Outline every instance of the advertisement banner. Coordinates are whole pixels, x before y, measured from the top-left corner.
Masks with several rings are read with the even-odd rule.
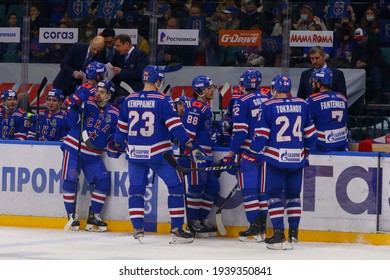
[[[39,30],[39,42],[42,43],[53,43],[72,44],[78,42],[78,28],[46,28],[41,27]]]
[[[19,43],[20,41],[20,28],[18,27],[1,27],[0,30],[0,42],[3,43]]]
[[[220,30],[219,33],[219,45],[226,46],[260,46],[261,44],[261,31],[259,30]]]
[[[323,47],[333,47],[333,31],[307,31],[291,30],[290,35],[290,46],[293,47],[309,47],[321,45]]]
[[[199,30],[191,29],[159,29],[158,32],[158,39],[157,43],[160,45],[193,45],[197,46],[199,43]]]

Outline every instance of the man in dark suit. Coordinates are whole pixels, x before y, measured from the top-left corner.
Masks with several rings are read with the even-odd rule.
[[[313,67],[302,72],[299,85],[297,96],[301,98],[306,100],[313,92],[312,91],[311,76],[314,69],[323,68],[327,68],[327,65],[325,61],[327,55],[323,47],[319,46],[315,46],[310,49],[309,54],[310,59]],[[331,90],[342,94],[345,96],[347,96],[346,84],[344,74],[342,71],[335,68],[331,68],[333,75]]]
[[[142,90],[144,85],[142,79],[142,74],[143,70],[149,63],[148,57],[146,53],[132,45],[131,39],[129,35],[124,34],[120,34],[115,37],[114,42],[116,52],[111,62],[113,66],[112,70],[115,74],[112,80],[118,90],[120,83],[123,81],[129,85],[135,92]],[[120,95],[127,95],[128,93],[118,91]]]
[[[83,72],[85,73],[85,68],[89,62],[94,61],[104,63],[105,59],[104,55],[102,51],[105,47],[105,42],[104,38],[100,36],[97,36],[93,39],[92,39],[89,45],[85,43],[74,43],[66,54],[60,66],[61,70],[57,75],[53,82],[53,87],[62,90],[65,95],[68,96],[74,92],[76,86],[81,85],[83,77],[84,77]]]

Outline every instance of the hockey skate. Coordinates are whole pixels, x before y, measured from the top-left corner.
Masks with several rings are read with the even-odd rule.
[[[139,244],[143,244],[144,233],[144,229],[142,228],[135,228],[134,231],[133,235],[134,239],[138,240],[141,243]]]
[[[264,242],[265,238],[266,225],[261,223],[259,226],[258,221],[254,221],[256,222],[252,222],[247,230],[239,232],[239,240],[245,242]]]
[[[197,238],[204,238],[209,237],[209,232],[207,228],[197,219],[189,219],[188,223],[187,224],[187,229]]]
[[[298,229],[296,228],[289,228],[289,232],[288,241],[293,247],[293,244],[298,243]]]
[[[87,231],[96,232],[103,232],[107,231],[107,223],[103,222],[103,221],[101,218],[99,213],[97,213],[89,212],[87,223],[85,230]]]
[[[291,250],[292,248],[292,246],[290,244],[286,244],[285,241],[286,241],[285,237],[284,230],[280,229],[274,229],[274,232],[272,236],[268,238],[265,239],[266,246],[268,249],[279,250]]]
[[[71,228],[72,231],[79,231],[79,229],[80,223],[78,219],[78,215],[76,213],[73,220],[73,221],[70,228]],[[68,213],[67,216],[68,216],[68,220],[69,220],[73,217],[73,213]]]
[[[203,219],[202,221],[201,219],[201,224],[204,228],[206,232],[207,230],[208,236],[209,237],[216,237],[217,235],[217,229],[212,225],[205,219]]]
[[[169,244],[177,244],[192,243],[194,239],[194,234],[190,232],[186,231],[181,228],[172,228],[170,234],[170,240]]]

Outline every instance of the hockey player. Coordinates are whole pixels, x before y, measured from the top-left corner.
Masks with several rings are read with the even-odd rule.
[[[63,198],[66,211],[69,218],[73,217],[73,213],[75,208],[75,204],[76,177],[80,173],[79,166],[83,172],[88,183],[94,186],[91,196],[91,204],[86,226],[85,230],[90,231],[107,231],[107,224],[101,219],[100,214],[104,205],[106,197],[111,188],[111,181],[110,176],[101,157],[103,149],[107,146],[109,138],[115,131],[119,114],[119,110],[108,103],[115,90],[113,83],[106,80],[97,83],[95,97],[89,96],[83,91],[78,92],[70,96],[71,103],[70,108],[67,114],[67,120],[71,126],[69,132],[61,146],[64,155],[62,166],[63,192]],[[72,225],[72,230],[78,230],[80,224],[76,215]],[[80,133],[82,131],[88,135],[88,139],[82,139]],[[87,147],[86,140],[90,143]]]
[[[174,100],[175,102],[176,109],[180,118],[184,115],[184,111],[185,105],[189,100],[190,102],[190,98],[186,96],[179,96]]]
[[[108,149],[113,150],[126,148],[127,152],[129,179],[130,183],[128,204],[130,217],[134,230],[133,237],[141,242],[144,236],[144,215],[145,193],[148,182],[147,175],[150,168],[164,181],[168,188],[168,207],[171,220],[170,243],[189,243],[193,241],[193,234],[182,229],[185,214],[184,197],[184,188],[182,175],[173,168],[163,157],[163,153],[172,151],[171,138],[176,138],[183,145],[191,149],[190,157],[195,161],[204,160],[206,156],[198,144],[189,138],[175,109],[173,100],[159,91],[163,83],[164,77],[161,67],[149,65],[144,68],[142,75],[144,90],[129,95],[125,100],[121,108],[117,127],[113,142],[109,142]]]
[[[230,150],[227,155],[223,160],[225,165],[234,165],[236,154],[238,157],[238,164],[245,154],[241,154],[248,149],[254,134],[255,125],[259,116],[260,110],[260,105],[264,102],[269,99],[270,95],[265,95],[260,92],[259,87],[261,83],[262,77],[260,72],[254,69],[250,69],[243,72],[241,85],[243,94],[237,99],[233,107],[233,132],[230,144]],[[238,184],[241,189],[246,217],[250,225],[247,230],[239,232],[239,239],[242,241],[250,241],[263,242],[265,238],[267,211],[267,199],[262,188],[260,190],[260,169],[257,168],[250,171],[238,170],[237,174]]]
[[[28,132],[27,140],[50,141],[63,141],[67,134],[69,130],[69,128],[65,119],[65,113],[61,111],[61,106],[65,98],[63,92],[59,89],[52,89],[47,93],[46,104],[47,108],[40,111],[38,115],[34,115],[31,119],[32,124]],[[38,129],[36,128],[38,123]]]
[[[286,249],[284,229],[284,213],[286,209],[289,228],[288,239],[290,243],[298,242],[298,230],[301,213],[301,203],[300,199],[303,171],[306,162],[305,158],[317,139],[316,130],[311,120],[308,106],[306,102],[299,98],[288,98],[291,88],[291,79],[286,76],[280,76],[275,83],[276,94],[273,98],[262,104],[261,115],[256,125],[254,137],[247,151],[245,151],[241,161],[241,171],[249,171],[254,169],[259,160],[259,153],[263,152],[262,158],[263,162],[262,169],[262,185],[265,185],[265,190],[268,197],[269,216],[273,227],[273,235],[265,240],[267,248],[274,249]],[[282,201],[284,194],[286,201],[285,207]]]
[[[0,109],[0,119],[1,139],[6,140],[26,140],[27,135],[30,125],[30,121],[25,111],[17,107],[17,95],[15,91],[11,89],[3,91],[1,95],[2,102],[2,106]]]
[[[315,93],[311,95],[306,100],[309,105],[310,113],[318,134],[318,138],[315,146],[312,148],[311,153],[323,153],[331,151],[346,151],[348,148],[348,130],[347,126],[348,114],[348,106],[346,97],[342,94],[330,91],[333,77],[331,68],[320,68],[314,70],[312,74],[312,81],[313,89]]]
[[[213,133],[212,126],[212,121],[213,115],[208,103],[213,99],[213,94],[215,87],[212,80],[208,76],[202,75],[198,75],[192,81],[192,87],[194,90],[194,96],[186,105],[182,119],[183,124],[187,132],[192,140],[196,140],[209,156],[209,160],[203,163],[199,164],[191,160],[190,164],[191,168],[204,167],[212,166],[212,147],[215,141],[211,138]],[[194,233],[196,237],[213,237],[217,235],[216,228],[209,224],[207,220],[208,215],[213,205],[216,196],[219,190],[219,184],[218,179],[213,172],[198,171],[194,171],[189,174],[189,183],[187,195],[188,218],[187,225],[190,230]]]
[[[76,88],[76,92],[83,92],[87,97],[94,96],[95,89],[98,82],[104,80],[107,74],[107,70],[104,64],[96,61],[91,61],[86,67],[86,79],[81,85]],[[71,100],[69,96],[65,101],[65,106],[68,106],[67,107],[71,104],[73,100]],[[74,96],[72,97],[77,99],[78,95],[72,95]]]

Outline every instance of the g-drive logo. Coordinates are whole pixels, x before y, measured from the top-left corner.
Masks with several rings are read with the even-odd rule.
[[[199,30],[187,29],[188,30],[170,29],[159,29],[158,36],[159,39],[158,42],[159,45],[198,45],[199,41]]]

